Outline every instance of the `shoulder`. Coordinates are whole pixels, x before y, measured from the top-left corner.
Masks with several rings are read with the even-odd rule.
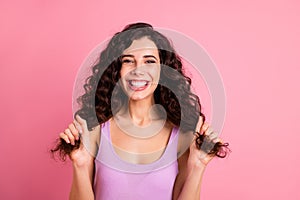
[[[192,131],[183,132],[182,130],[179,130],[178,135],[178,139],[177,152],[178,158],[182,156],[189,148],[193,140],[194,136]]]
[[[101,125],[100,124],[92,128],[92,130],[90,132],[90,138],[95,140],[96,143],[97,139],[100,139],[101,131]]]
[[[89,149],[90,153],[94,156],[92,157],[96,157],[96,155],[97,155],[100,144],[101,134],[101,126],[100,124],[96,126],[91,129],[91,131],[89,131],[89,144],[85,144],[86,146],[87,147],[91,149]]]
[[[91,145],[98,149],[101,143],[100,140],[101,142],[101,134],[103,131],[102,132],[102,128],[106,123],[108,121],[104,122],[100,124],[99,124],[91,129],[90,134],[90,141]],[[112,119],[107,120],[109,121]]]

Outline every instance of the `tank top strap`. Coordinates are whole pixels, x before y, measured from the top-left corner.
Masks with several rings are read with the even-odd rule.
[[[110,123],[108,119],[107,121],[101,124],[101,138],[103,134],[106,138],[107,137],[109,136],[109,129]]]

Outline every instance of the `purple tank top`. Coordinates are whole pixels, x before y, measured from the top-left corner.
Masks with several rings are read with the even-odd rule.
[[[101,125],[101,139],[98,152],[95,161],[95,172],[93,188],[95,196],[95,200],[153,200],[171,200],[174,183],[178,172],[177,153],[178,132],[178,128],[173,128],[166,148],[162,156],[154,162],[149,164],[132,164],[121,159],[114,150],[110,138],[110,123],[108,121]]]

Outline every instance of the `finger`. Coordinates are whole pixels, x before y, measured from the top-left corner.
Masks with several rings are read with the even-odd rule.
[[[68,138],[72,145],[75,145],[75,138],[71,132],[70,129],[67,128],[64,132],[68,137]]]
[[[200,134],[204,134],[207,130],[209,128],[209,124],[205,123],[201,126],[200,133]]]
[[[59,137],[65,141],[65,142],[69,144],[70,142],[69,138],[68,137],[65,133],[61,133],[60,132]]]
[[[75,116],[75,121],[78,123],[81,128],[81,142],[83,145],[84,146],[88,149],[90,149],[90,140],[89,135],[90,137],[89,131],[87,127],[87,125],[86,120],[85,120],[78,115]]]
[[[78,115],[76,115],[75,118],[76,120],[80,125],[82,129],[82,134],[86,131],[88,131],[87,126],[86,120],[85,120]]]
[[[218,137],[218,133],[215,131],[210,127],[205,131],[204,135],[205,134],[210,140],[212,140]]]
[[[81,126],[76,120],[75,118],[73,121],[74,126],[75,126],[79,133],[79,135],[82,134],[83,130],[82,132],[82,127]]]
[[[75,138],[75,140],[78,140],[79,138],[79,132],[73,123],[71,123],[71,125],[70,123],[68,127],[71,131],[71,132]]]
[[[212,140],[214,144],[219,143],[217,142],[223,143],[222,139],[218,138],[216,138]]]
[[[75,118],[78,123],[83,126],[86,125],[86,120],[85,120],[78,115],[76,115]]]
[[[195,132],[199,132],[201,128],[201,127],[203,124],[203,117],[201,116],[200,115],[196,126]]]

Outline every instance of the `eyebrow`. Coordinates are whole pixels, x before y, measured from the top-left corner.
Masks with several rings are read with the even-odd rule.
[[[134,58],[134,55],[128,54],[123,54],[121,57],[121,58],[128,57]],[[153,59],[158,60],[155,56],[151,55],[144,55],[143,58],[155,58]]]

